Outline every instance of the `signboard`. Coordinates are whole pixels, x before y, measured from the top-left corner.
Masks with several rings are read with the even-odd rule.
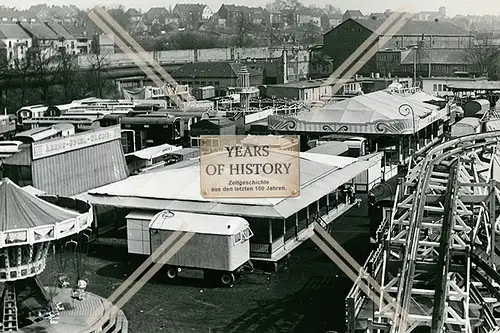
[[[200,169],[201,195],[205,198],[262,198],[295,197],[300,195],[300,148],[298,136],[270,136],[200,136]]]
[[[44,158],[79,149],[95,145],[104,143],[121,138],[121,129],[119,124],[115,126],[102,128],[97,130],[86,132],[70,136],[58,138],[51,140],[36,142],[32,144],[32,152],[33,160]]]

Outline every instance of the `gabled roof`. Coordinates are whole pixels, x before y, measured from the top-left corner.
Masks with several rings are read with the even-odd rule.
[[[145,17],[164,16],[168,15],[169,13],[167,9],[163,7],[151,7],[144,15]]]
[[[141,16],[141,14],[137,9],[133,8],[130,8],[124,13],[130,17],[135,16]]]
[[[1,9],[0,7],[0,18],[6,18],[11,19],[15,18],[19,20],[24,19],[35,19],[35,15],[33,13],[26,11],[21,11],[10,9]]]
[[[458,36],[467,36],[471,35],[467,31],[452,23],[447,22],[409,21],[398,31],[393,34],[397,36],[404,35],[425,35]],[[383,24],[384,20],[351,19],[350,19],[363,26],[373,32],[374,32]]]
[[[73,36],[77,38],[91,38],[97,34],[98,34],[98,30],[96,30],[97,28],[92,24],[86,25],[78,24],[62,23],[61,25]]]
[[[50,23],[46,23],[49,27],[52,30],[60,37],[64,38],[66,40],[71,40],[76,38],[67,30],[60,24],[56,22],[48,22]]]
[[[189,4],[183,3],[185,4],[176,4],[173,10],[175,11],[179,11],[183,12],[190,11],[196,12],[197,11],[203,11],[203,9],[208,5],[198,3],[196,4]]]
[[[249,13],[258,12],[263,12],[265,9],[261,7],[251,7],[240,5],[226,4],[224,4],[220,7],[224,6],[228,11],[237,12]]]
[[[44,40],[59,40],[60,36],[59,36],[45,24],[43,23],[29,23],[23,22],[19,24],[23,27],[24,31],[25,30],[31,35],[36,38]]]
[[[359,10],[346,10],[346,13],[345,11],[344,15],[349,16],[357,16],[355,17],[360,16],[364,16],[362,12]]]
[[[0,39],[6,39],[10,38],[21,39],[28,39],[31,37],[17,24],[0,24]]]
[[[56,224],[67,220],[76,218],[79,214],[59,207],[45,201],[25,191],[10,180],[5,178],[0,181],[0,231],[6,231],[18,229],[28,229],[41,226]]]

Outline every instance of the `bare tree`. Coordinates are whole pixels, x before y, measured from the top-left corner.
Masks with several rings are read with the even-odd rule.
[[[32,47],[29,62],[29,66],[28,70],[30,70],[34,76],[39,87],[41,96],[40,95],[41,101],[45,104],[50,104],[54,96],[54,87],[57,80],[57,73],[59,62],[57,51],[51,48]]]
[[[88,72],[88,78],[87,82],[89,86],[90,90],[97,94],[97,97],[102,98],[105,94],[110,84],[109,80],[104,76],[104,69],[110,65],[109,57],[107,53],[98,53],[96,54],[89,54],[88,59],[90,64],[90,68]]]
[[[336,7],[331,4],[327,4],[326,6],[325,4],[324,10],[325,10],[327,14],[342,14],[342,12],[340,8]]]
[[[469,64],[471,72],[481,75],[485,75],[493,79],[496,79],[498,75],[500,62],[500,48],[487,42],[478,45],[474,45],[464,51],[463,58]]]

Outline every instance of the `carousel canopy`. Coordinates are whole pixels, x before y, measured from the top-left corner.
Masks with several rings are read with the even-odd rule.
[[[24,190],[11,181],[10,179],[5,178],[0,181],[0,231],[4,232],[17,229],[28,229],[48,225],[53,225],[71,219],[75,219],[79,214],[59,207],[47,202]]]
[[[415,117],[424,117],[439,109],[437,106],[426,104],[416,100],[401,96],[392,94],[386,91],[375,92],[350,98],[337,103],[327,105],[322,108],[314,109],[314,111],[298,115],[298,119],[306,121],[332,123],[336,122],[341,123],[358,123],[373,122],[377,120],[398,120],[411,118],[413,114],[408,114],[404,115],[399,112],[399,108],[404,104],[410,105],[414,111]]]

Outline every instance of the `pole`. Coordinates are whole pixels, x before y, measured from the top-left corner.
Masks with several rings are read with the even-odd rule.
[[[414,58],[414,80],[413,84],[414,88],[416,86],[417,76],[417,50],[415,47],[414,51],[415,49]]]
[[[432,36],[429,36],[429,63],[428,76],[430,79],[431,75],[432,59]]]

